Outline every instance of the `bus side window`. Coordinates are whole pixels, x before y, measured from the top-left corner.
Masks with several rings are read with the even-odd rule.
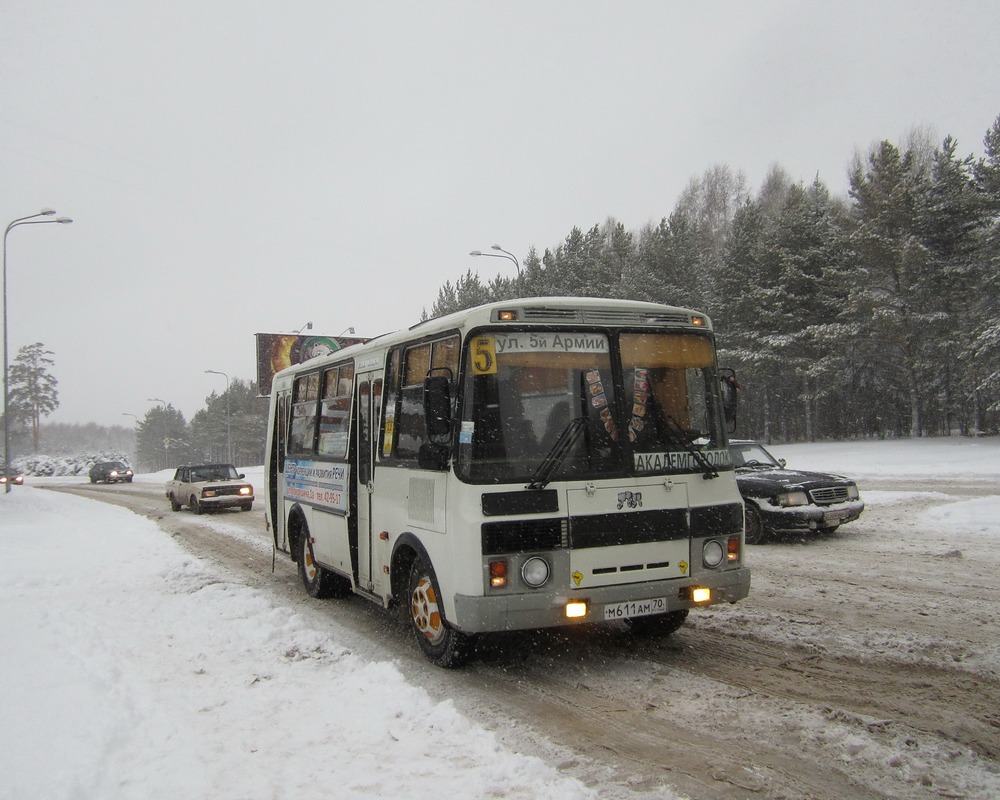
[[[398,350],[390,354],[386,404],[384,437],[381,450],[382,455],[415,462],[419,457],[420,446],[428,441],[423,401],[424,380],[430,374],[447,376],[453,383],[457,375],[460,341],[458,335],[451,335],[431,342],[424,342],[407,347],[402,352]],[[394,441],[389,438],[394,434]]]
[[[392,454],[395,441],[395,422],[398,411],[397,405],[399,390],[401,349],[397,347],[388,354],[386,365],[384,406],[378,449],[378,459],[388,459]]]
[[[396,421],[396,437],[395,454],[399,459],[415,460],[418,456],[420,444],[426,441],[426,430],[423,409],[423,382],[430,368],[430,343],[424,343],[407,349],[404,354],[403,375],[401,383],[400,400]]]
[[[325,370],[323,381],[323,387],[319,427],[318,454],[344,460],[347,455],[349,439],[351,396],[353,392],[353,364],[346,364]]]
[[[297,377],[294,386],[294,394],[289,425],[288,447],[289,453],[313,453],[315,448],[315,440],[317,424],[317,408],[319,381],[319,373],[311,373]]]

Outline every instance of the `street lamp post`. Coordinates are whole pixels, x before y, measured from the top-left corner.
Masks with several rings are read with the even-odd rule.
[[[224,372],[213,370],[205,370],[205,374],[213,374],[222,375],[226,380],[226,411],[227,415],[226,419],[227,425],[227,463],[233,463],[231,436],[231,415],[230,411],[229,376]]]
[[[55,215],[55,211],[51,209],[43,209],[38,213],[13,220],[7,225],[4,233],[3,242],[2,286],[3,300],[3,329],[4,347],[3,370],[4,426],[4,468],[5,472],[9,471],[9,364],[8,327],[7,279],[6,259],[7,251],[7,236],[13,228],[21,225],[53,223],[65,224],[72,223],[71,219],[62,217],[54,219],[38,220],[37,217]],[[9,492],[11,488],[11,481],[7,480],[5,484],[5,492]]]
[[[520,293],[523,289],[522,272],[520,263],[514,254],[504,250],[499,244],[495,244],[490,247],[499,253],[488,253],[476,250],[470,252],[470,256],[479,256],[504,258],[513,262],[517,270],[518,278],[518,292]]]

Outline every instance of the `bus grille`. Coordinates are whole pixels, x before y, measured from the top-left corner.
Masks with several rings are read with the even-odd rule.
[[[571,547],[576,549],[605,547],[677,540],[695,536],[723,536],[741,532],[743,522],[743,510],[740,503],[682,509],[647,511],[622,514],[604,514],[573,517],[569,520],[553,519],[491,522],[482,524],[482,548],[485,555],[560,549]]]
[[[507,553],[561,549],[568,546],[568,532],[566,520],[532,520],[483,523],[482,528],[482,550],[484,555],[494,555]]]

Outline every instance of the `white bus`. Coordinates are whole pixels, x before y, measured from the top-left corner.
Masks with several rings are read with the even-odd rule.
[[[491,304],[456,313],[295,365],[276,374],[272,385],[266,459],[266,510],[275,548],[290,555],[310,596],[359,594],[387,607],[404,606],[424,655],[441,667],[461,664],[476,634],[625,619],[636,631],[671,633],[683,623],[690,608],[745,598],[751,577],[744,563],[743,510],[727,446],[726,423],[735,413],[735,378],[719,374],[710,319],[695,311],[649,303],[583,298],[533,298]]]

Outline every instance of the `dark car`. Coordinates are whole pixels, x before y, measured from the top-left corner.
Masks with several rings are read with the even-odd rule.
[[[738,486],[745,503],[746,543],[756,544],[777,533],[800,532],[830,533],[841,525],[857,519],[864,509],[856,483],[843,476],[787,469],[785,459],[777,459],[756,441],[732,440],[730,445]]]
[[[89,472],[90,483],[104,482],[108,483],[121,482],[132,482],[133,478],[133,470],[120,461],[111,461],[107,462],[100,462],[93,465]]]

